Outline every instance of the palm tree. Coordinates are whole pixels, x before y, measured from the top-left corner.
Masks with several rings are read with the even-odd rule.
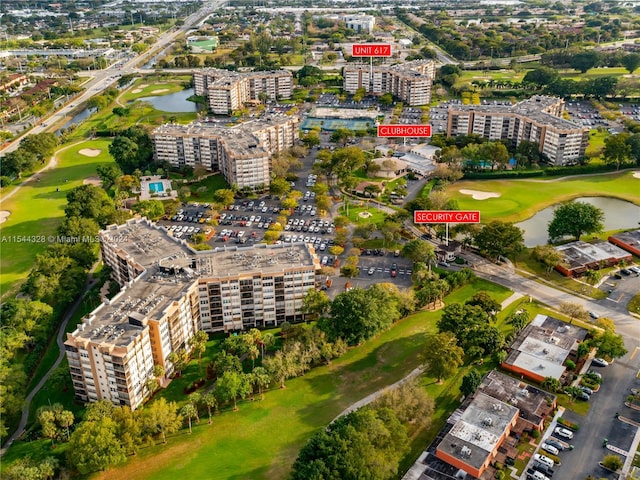
[[[188,420],[189,432],[191,435],[192,431],[192,418],[196,417],[197,415],[197,410],[193,404],[191,403],[187,403],[182,407],[181,412]]]
[[[260,356],[260,352],[258,348],[254,345],[253,344],[249,346],[247,354],[250,359],[251,359],[252,363],[252,369],[256,368],[255,367],[255,360]]]
[[[189,399],[191,404],[195,407],[196,414],[195,415],[196,423],[199,423],[199,415],[198,406],[199,404],[202,400],[202,396],[199,392],[195,392],[190,395]]]
[[[63,410],[56,415],[56,418],[60,425],[65,428],[67,438],[67,442],[69,440],[70,436],[69,430],[71,425],[74,423],[74,415],[71,411]]]
[[[253,370],[252,375],[252,384],[257,386],[261,401],[264,397],[264,389],[269,386],[271,382],[271,378],[267,371],[264,367],[258,367]]]
[[[211,393],[206,393],[202,398],[202,402],[207,406],[208,414],[208,424],[212,424],[212,409],[215,409],[217,406],[217,400],[215,396]]]

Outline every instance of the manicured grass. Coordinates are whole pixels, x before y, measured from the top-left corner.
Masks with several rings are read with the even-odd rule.
[[[587,157],[600,156],[604,148],[604,141],[610,134],[605,130],[600,131],[596,130],[591,130],[589,133],[589,138],[587,147],[585,153]]]
[[[0,291],[3,299],[17,291],[21,283],[27,276],[36,254],[41,253],[51,241],[48,236],[53,234],[63,217],[67,193],[74,188],[83,184],[83,180],[96,174],[96,167],[101,164],[114,162],[108,152],[109,140],[92,140],[65,147],[58,154],[58,165],[52,170],[39,174],[40,182],[31,182],[10,198],[2,201],[2,209],[12,212],[7,221],[0,226],[0,238],[2,238],[2,247]],[[97,149],[102,152],[97,157],[90,157],[77,153],[84,148],[89,149]],[[26,237],[34,241],[16,241]]]
[[[325,426],[347,406],[373,392],[402,378],[421,363],[420,352],[426,336],[435,331],[435,322],[442,312],[421,312],[402,320],[374,339],[350,351],[330,365],[314,369],[303,377],[288,381],[286,390],[276,389],[268,392],[263,401],[241,401],[239,412],[227,410],[215,417],[210,427],[204,418],[190,436],[185,430],[170,438],[167,445],[144,449],[126,465],[94,476],[95,479],[131,480],[151,478],[155,480],[172,479],[186,471],[190,478],[235,479],[285,478],[301,447],[316,430]],[[459,395],[458,388],[462,373],[455,378],[439,386],[430,378],[424,378],[425,387],[437,399],[436,412],[444,419],[457,404]],[[447,303],[464,301],[479,290],[496,291],[501,297],[510,293],[501,287],[494,287],[481,279],[477,279],[446,298]],[[434,423],[428,436],[421,438],[413,453],[418,454],[436,431]]]
[[[213,195],[216,190],[229,188],[228,184],[222,175],[211,175],[199,181],[188,185],[192,193],[189,201],[210,203],[214,203],[214,199]],[[178,188],[181,186],[176,182],[174,182],[174,188]],[[197,191],[204,186],[207,191]]]
[[[364,207],[367,201],[356,201],[349,199],[350,205],[348,209],[348,215],[346,215],[346,208],[340,208],[340,214],[344,216],[348,216],[349,220],[357,225],[373,223],[374,224],[379,224],[383,222],[387,215],[383,212],[371,205],[367,208]],[[364,218],[359,215],[360,212],[367,212],[371,214],[369,218]],[[362,205],[364,206],[357,206]]]
[[[561,78],[565,79],[580,80],[591,79],[608,76],[621,77],[624,75],[628,75],[628,71],[623,67],[604,68],[600,67],[590,69],[585,73],[583,74],[577,70],[564,70],[560,72]]]
[[[123,103],[126,103],[143,97],[156,96],[160,96],[184,90],[182,83],[191,80],[186,76],[182,77],[173,77],[169,79],[155,79],[143,78],[134,82],[134,84],[127,89],[126,93],[122,94],[120,98]]]
[[[560,202],[583,196],[609,196],[629,201],[640,205],[640,179],[634,178],[631,171],[611,174],[600,174],[562,179],[541,180],[535,179],[519,179],[462,181],[448,186],[447,193],[458,201],[460,210],[480,210],[484,222],[496,219],[512,222],[518,222],[531,217],[538,211]],[[468,195],[461,194],[460,189],[468,189],[500,193],[501,197],[484,200],[474,200]]]
[[[573,400],[567,395],[563,393],[556,393],[557,397],[558,405],[566,408],[578,414],[583,416],[587,414],[589,410],[590,404],[588,401],[577,400]]]
[[[531,273],[536,281],[544,280],[562,289],[588,296],[595,299],[602,299],[608,297],[605,292],[585,283],[576,280],[570,277],[567,277],[553,269],[548,275],[544,266],[531,257],[532,248],[527,250],[519,254],[517,258],[517,268],[525,271]],[[603,276],[607,273],[606,269],[602,271]]]
[[[633,297],[628,304],[628,308],[629,312],[630,312],[640,315],[640,293],[639,293]]]
[[[463,70],[462,73],[456,82],[455,86],[459,87],[470,84],[474,81],[481,81],[488,82],[492,80],[496,81],[507,80],[514,82],[521,82],[528,70],[526,69],[519,70],[518,72],[510,69],[502,69],[500,70],[489,70],[485,71],[473,70]]]

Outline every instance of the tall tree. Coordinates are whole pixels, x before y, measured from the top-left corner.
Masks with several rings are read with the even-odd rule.
[[[216,393],[222,402],[233,401],[234,410],[238,410],[237,403],[238,397],[244,398],[251,393],[251,387],[248,376],[242,373],[229,371],[224,373],[218,380],[216,384]]]
[[[423,240],[415,239],[406,243],[402,250],[402,255],[408,258],[413,262],[423,262],[428,265],[435,260],[435,254],[433,246],[429,243]]]
[[[233,190],[229,189],[219,189],[214,192],[213,196],[215,201],[220,204],[225,206],[226,208],[233,203],[235,198],[235,194]]]
[[[628,142],[630,135],[625,133],[614,135],[610,135],[604,139],[603,160],[608,164],[616,165],[616,170],[618,170],[621,164],[625,163],[630,158],[632,151],[632,146]]]
[[[588,320],[589,316],[587,311],[579,304],[566,301],[562,301],[559,306],[559,311],[565,315],[570,318],[570,323],[572,324],[574,320],[579,320],[584,321]]]
[[[176,432],[180,427],[182,421],[177,411],[177,407],[175,402],[167,402],[165,398],[160,398],[145,408],[142,412],[141,422],[142,428],[144,433],[154,436],[159,434],[166,445],[166,435]]]
[[[524,242],[523,231],[512,223],[494,220],[489,223],[484,225],[482,229],[475,235],[474,239],[475,243],[483,254],[495,259],[497,259],[501,256],[506,257],[510,257],[524,249]]]
[[[548,234],[551,240],[554,241],[565,236],[572,236],[578,241],[583,234],[592,234],[602,231],[603,226],[604,214],[603,210],[588,203],[577,201],[572,201],[561,205],[554,210],[553,218],[548,227]]]
[[[195,418],[197,414],[197,410],[193,403],[187,403],[181,408],[181,412],[182,416],[186,418],[188,422],[189,433],[192,434],[192,419]]]
[[[258,391],[261,401],[264,397],[264,389],[270,385],[271,381],[271,377],[267,371],[264,367],[257,367],[251,372],[252,377],[251,378],[252,384],[258,388]]]
[[[85,421],[81,423],[71,436],[66,454],[68,464],[82,474],[105,470],[110,467],[122,463],[126,460],[126,455],[116,435],[117,431],[117,426],[114,420],[108,417],[104,417],[93,421]]]
[[[213,393],[209,392],[202,396],[202,401],[207,408],[208,414],[208,424],[212,424],[212,410],[215,410],[218,404],[217,399]]]
[[[462,383],[460,387],[460,392],[466,397],[472,396],[480,385],[482,380],[482,376],[479,371],[473,368],[462,378]]]
[[[507,318],[507,324],[511,325],[516,333],[523,329],[527,324],[529,320],[529,313],[527,309],[521,309],[511,314]]]
[[[114,221],[115,215],[115,207],[113,202],[102,188],[92,185],[82,185],[71,190],[67,195],[67,204],[65,208],[65,215],[68,217],[81,217],[95,220],[102,228]]]
[[[454,374],[457,370],[464,362],[464,351],[458,345],[458,341],[455,335],[450,332],[445,332],[433,335],[426,342],[423,350],[423,354],[425,361],[425,370],[427,374],[436,378],[439,384],[443,378],[447,378]]]
[[[202,355],[205,352],[208,340],[209,340],[208,334],[202,330],[198,330],[194,335],[189,341],[191,348],[192,353],[198,356],[198,363],[202,362],[201,361]]]
[[[544,244],[546,245],[539,245],[534,248],[532,252],[532,258],[543,264],[545,267],[546,274],[548,277],[553,268],[564,263],[565,258],[564,254],[555,249],[552,245]]]
[[[640,54],[636,53],[632,53],[627,55],[622,56],[621,61],[622,65],[626,68],[629,74],[634,74],[633,73],[640,65]]]

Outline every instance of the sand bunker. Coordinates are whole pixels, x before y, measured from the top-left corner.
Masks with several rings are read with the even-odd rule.
[[[10,212],[8,211],[3,211],[5,210],[1,211],[0,212],[0,224],[5,222],[8,218],[10,214]]]
[[[95,157],[99,155],[100,155],[101,151],[100,149],[80,149],[78,153],[85,156],[91,157]]]
[[[149,93],[153,94],[158,94],[162,93],[167,92],[170,90],[166,88],[164,89],[160,89],[154,90]]]
[[[633,177],[636,178],[640,178],[640,171],[637,171],[633,172]]]
[[[143,92],[141,88],[136,88],[131,91],[131,93],[136,94]]]
[[[474,200],[484,200],[492,198],[497,198],[501,196],[501,194],[493,192],[487,192],[474,190],[462,189],[459,192],[465,195],[471,195]]]
[[[97,186],[101,186],[102,183],[99,177],[91,176],[93,177],[89,177],[83,180],[83,184],[87,185],[88,184]]]

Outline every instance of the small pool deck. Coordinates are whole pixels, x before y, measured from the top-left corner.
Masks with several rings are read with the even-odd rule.
[[[168,200],[177,198],[177,191],[172,188],[171,180],[163,179],[159,176],[148,176],[141,178],[140,195],[140,200],[149,200],[153,199],[158,200]]]

